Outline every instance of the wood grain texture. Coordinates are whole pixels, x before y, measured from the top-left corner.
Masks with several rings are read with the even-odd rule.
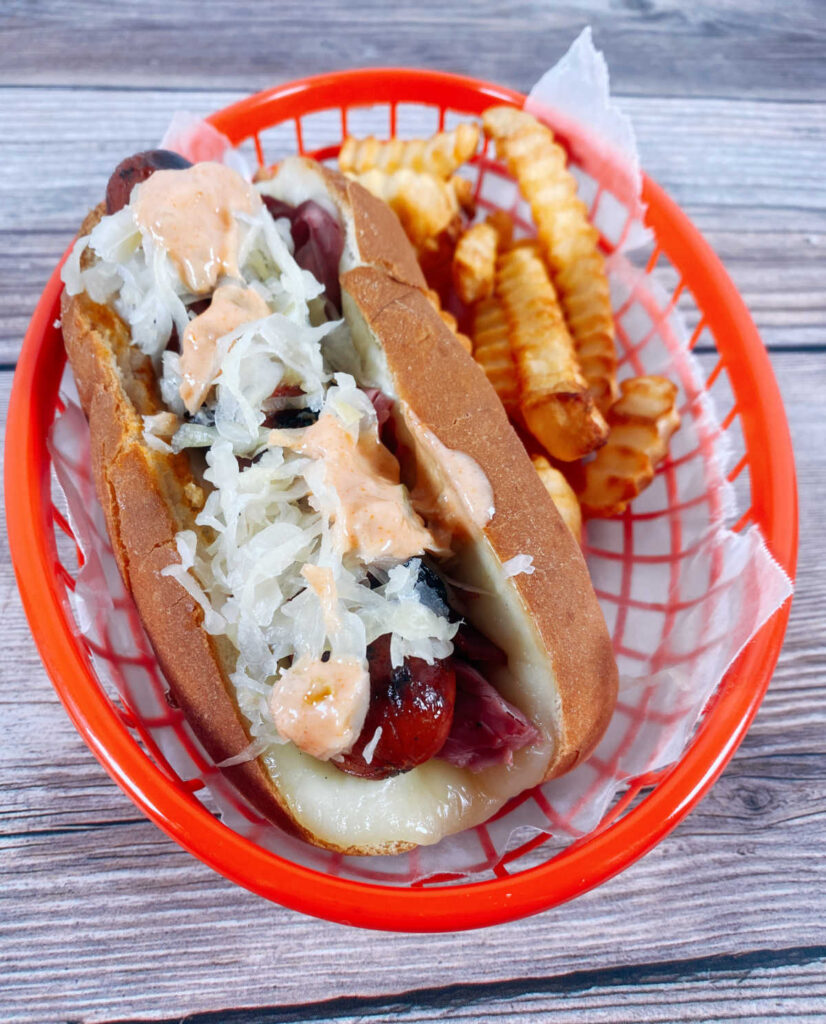
[[[678,99],[672,100],[624,97],[619,102],[634,120],[644,167],[681,204],[719,254],[753,314],[766,344],[773,349],[823,346],[826,311],[826,187],[826,106],[804,103],[759,103],[741,100]],[[157,144],[175,110],[188,110],[203,115],[241,98],[241,92],[187,92],[0,88],[0,133],[4,149],[0,170],[0,232],[8,241],[0,250],[0,363],[13,363],[39,292],[88,209],[99,201],[112,168],[127,154]],[[309,128],[307,142],[312,146],[315,129]]]
[[[7,735],[0,749],[0,787],[5,795],[0,827],[0,973],[9,1021],[177,1019],[180,1014],[215,1011],[223,1023],[231,1007],[268,1007],[238,1021],[324,1020],[567,1019],[655,1021],[686,1020],[760,1020],[770,1001],[780,1020],[815,1019],[824,1011],[824,873],[822,853],[826,830],[826,708],[822,696],[824,653],[822,614],[826,575],[821,555],[826,539],[826,477],[821,470],[826,428],[818,414],[826,371],[816,356],[784,353],[774,360],[796,444],[801,488],[801,570],[786,645],[766,699],[740,751],[705,800],[670,837],[622,875],[573,903],[528,920],[472,933],[438,936],[383,936],[307,919],[237,889],[186,854],[143,819],[98,766],[64,715],[38,662],[8,570],[0,575],[0,606],[4,611],[8,655],[0,669]],[[0,402],[6,407],[10,374],[0,374]],[[730,957],[758,957],[746,967]]]
[[[335,0],[316,0],[310,8],[299,0],[249,0],[241,6],[229,0],[200,3],[195,0],[145,0],[139,5],[93,0],[17,0],[4,6],[1,81],[15,83],[124,85],[175,88],[211,85],[253,90],[282,80],[356,65],[424,66],[485,75],[524,90],[563,53],[572,38],[590,23],[609,60],[615,89],[618,93],[773,97],[798,96],[804,88],[810,99],[826,98],[826,65],[822,59],[826,29],[819,0],[740,2],[731,0],[594,0],[562,5],[530,0],[513,5],[481,0],[450,5],[431,0],[401,0],[389,6],[376,0],[343,5]]]

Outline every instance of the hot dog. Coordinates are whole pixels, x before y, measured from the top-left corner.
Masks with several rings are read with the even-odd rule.
[[[62,321],[66,349],[89,423],[94,476],[116,557],[177,703],[216,762],[263,816],[320,846],[360,855],[399,852],[485,821],[511,797],[580,763],[600,739],[613,710],[618,680],[609,638],[581,553],[557,512],[486,378],[428,302],[421,270],[394,214],[360,186],[309,160],[288,159],[271,179],[253,186],[221,164],[183,166],[156,154],[140,154],[117,170],[103,206],[88,216],[64,273]]]

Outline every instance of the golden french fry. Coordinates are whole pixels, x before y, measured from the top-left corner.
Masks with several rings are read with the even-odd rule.
[[[519,396],[519,383],[516,368],[511,351],[507,319],[501,302],[495,294],[479,302],[474,308],[472,332],[474,358],[482,367],[509,416],[518,414]]]
[[[582,516],[579,502],[575,493],[563,474],[551,465],[545,457],[540,455],[533,455],[532,460],[543,484],[553,500],[563,520],[577,541],[581,544],[582,536]]]
[[[664,459],[667,454],[669,440],[680,424],[680,418],[676,406],[677,388],[670,380],[661,376],[649,375],[626,380],[620,385],[621,395],[612,408],[609,419],[614,431],[621,426],[643,425],[652,424],[657,428],[658,440],[650,443],[649,453],[655,466]]]
[[[448,183],[453,191],[459,206],[465,213],[472,217],[475,213],[476,205],[474,193],[474,184],[468,179],[459,175],[455,175],[448,179]]]
[[[654,477],[654,469],[650,460],[645,454],[632,448],[615,444],[611,445],[609,441],[602,450],[606,453],[597,465],[597,458],[585,466],[585,488],[579,494],[583,514],[587,517],[607,518],[622,514],[629,502],[645,489]]]
[[[508,323],[510,342],[520,387],[519,408],[528,428],[552,456],[563,461],[573,461],[593,451],[604,443],[608,433],[607,424],[589,393],[587,383],[580,370],[574,347],[546,267],[535,246],[521,245],[501,255],[497,261],[496,290],[501,300]]]
[[[669,440],[681,422],[676,407],[677,388],[671,381],[659,376],[643,376],[624,381],[620,385],[621,396],[608,413],[610,433],[607,443],[583,469],[583,484],[579,496],[583,512],[587,516],[604,518],[623,513],[630,501],[645,489],[654,477],[655,468],[667,455]]]
[[[428,289],[425,294],[433,307],[439,314],[441,319],[452,332],[465,350],[471,354],[473,346],[470,338],[458,330],[458,323],[455,316],[447,310],[442,308],[440,297],[436,291],[432,289]]]
[[[389,174],[376,168],[360,174],[348,175],[390,206],[397,215],[409,239],[416,248],[421,248],[448,230],[459,215],[459,206],[455,190],[451,184],[429,174],[403,168]]]
[[[459,239],[453,256],[452,269],[454,286],[459,297],[465,304],[471,304],[490,295],[494,286],[499,235],[495,227],[483,221],[467,229]]]
[[[424,172],[446,179],[460,166],[472,157],[477,148],[479,139],[479,126],[473,123],[460,123],[454,130],[437,133],[427,139],[404,140],[396,138],[386,141],[381,141],[373,137],[362,139],[348,137],[342,145],[339,157],[339,166],[342,171],[359,174],[375,168],[389,174],[404,167],[417,172]]]
[[[585,204],[578,198],[576,180],[568,170],[565,151],[556,143],[550,130],[525,111],[505,106],[491,108],[482,116],[485,133],[495,140],[499,157],[504,160],[530,205],[538,236],[553,277],[589,390],[603,413],[610,407],[617,396],[614,330],[609,288],[602,255],[598,247],[599,233],[589,221]]]
[[[535,117],[525,110],[507,105],[501,105],[488,108],[483,114],[482,119],[483,130],[486,136],[498,142],[501,139],[505,139],[521,131],[534,129],[538,123]]]
[[[513,241],[514,227],[513,219],[506,211],[497,209],[488,214],[485,221],[496,230],[499,240],[498,246],[501,251],[508,249],[511,245]]]

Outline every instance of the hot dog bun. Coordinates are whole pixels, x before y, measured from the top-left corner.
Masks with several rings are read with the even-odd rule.
[[[457,490],[448,466],[450,451],[467,453],[492,484],[496,514],[483,528],[468,519],[454,563],[464,582],[483,592],[468,603],[468,617],[508,653],[509,666],[490,681],[541,730],[542,739],[514,754],[514,764],[470,772],[435,758],[405,774],[377,781],[347,775],[287,744],[224,771],[264,816],[318,845],[348,853],[387,854],[430,842],[488,819],[508,798],[574,766],[591,751],[606,727],[616,699],[617,675],[609,637],[580,551],[559,516],[483,372],[466,353],[424,296],[425,284],[413,252],[392,211],[359,186],[312,162],[295,159],[286,161],[267,189],[290,204],[312,198],[337,210],[347,232],[340,274],[344,309],[369,380],[396,398],[394,414],[399,433],[417,457],[415,470],[440,494]],[[235,655],[229,644],[205,633],[201,608],[162,568],[179,560],[174,537],[179,530],[192,529],[203,498],[185,457],[155,450],[146,444],[141,417],[163,409],[151,362],[129,346],[129,329],[112,311],[82,295],[64,296],[62,320],[67,349],[91,432],[94,476],[118,563],[178,704],[215,762],[238,755],[251,741],[229,678]],[[507,578],[502,564],[517,555],[532,555],[535,572]]]

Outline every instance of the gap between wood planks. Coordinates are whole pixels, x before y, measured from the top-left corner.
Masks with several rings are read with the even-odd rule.
[[[46,83],[38,82],[0,82],[1,90],[35,90],[43,92],[72,90],[106,93],[120,92],[134,94],[174,93],[213,94],[217,91],[230,93],[237,92],[239,100],[251,95],[254,91],[277,88],[292,79],[279,77],[260,89],[253,86],[247,89],[231,84],[226,85],[216,84],[205,85],[187,84],[166,86],[155,82],[145,85],[125,83],[75,83],[70,81]],[[688,94],[683,91],[653,93],[626,89],[612,92],[612,98],[620,102],[624,100],[703,101],[734,103],[740,102],[767,103],[778,105],[823,107],[823,99],[796,95],[792,96],[763,95],[752,93],[744,96],[722,93],[712,93]],[[413,70],[447,70],[427,67],[423,64]]]
[[[699,980],[708,985],[715,977],[724,978],[755,971],[805,965],[826,960],[826,945],[756,950],[740,954],[723,954],[675,961],[577,971],[556,977],[532,977],[486,983],[457,984],[419,989],[396,995],[373,997],[341,997],[309,1005],[290,1005],[206,1011],[168,1018],[132,1018],[113,1020],[109,1024],[240,1024],[307,1024],[353,1017],[360,1019],[388,1011],[396,1015],[415,1010],[451,1010],[495,1001],[502,1002],[532,995],[579,993],[596,987],[611,988],[653,983],[668,984]]]

